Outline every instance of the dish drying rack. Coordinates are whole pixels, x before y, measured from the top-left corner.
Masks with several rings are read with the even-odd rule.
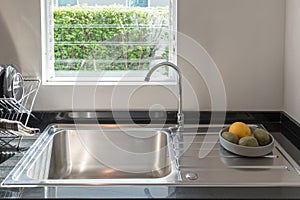
[[[40,86],[40,80],[36,78],[24,77],[24,90],[23,97],[19,100],[12,98],[0,98],[0,118],[22,122],[26,127],[30,117],[34,102]],[[0,129],[0,149],[15,149],[19,150],[19,146],[23,136],[18,135],[15,133],[6,129]],[[18,140],[16,144],[11,144],[12,141],[16,140],[17,138]]]

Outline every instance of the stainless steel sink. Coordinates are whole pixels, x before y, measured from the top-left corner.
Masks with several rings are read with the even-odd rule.
[[[150,128],[114,125],[85,125],[54,125],[49,127],[21,161],[19,167],[13,172],[11,180],[7,180],[7,183],[26,185],[77,185],[126,184],[161,184],[174,182],[177,176],[177,172],[172,151],[171,130],[163,128]]]
[[[65,130],[54,136],[51,149],[51,158],[49,164],[49,171],[44,178],[51,179],[102,179],[106,178],[110,179],[125,178],[160,178],[168,175],[171,171],[170,161],[168,153],[168,137],[166,133],[158,131],[151,137],[151,131],[143,131],[142,135],[147,138],[137,138],[141,133],[136,131],[130,131],[131,137],[121,131],[115,131],[79,130]],[[43,163],[43,156],[40,156],[33,167],[29,171],[30,178],[36,178],[35,169]]]
[[[164,127],[157,125],[146,126],[140,125],[91,125],[87,124],[67,125],[50,125],[40,136],[36,142],[18,163],[2,183],[4,187],[29,186],[69,186],[76,186],[76,188],[88,186],[119,186],[124,187],[139,186],[204,187],[230,187],[257,187],[300,186],[300,167],[275,139],[275,146],[271,153],[262,157],[252,158],[242,157],[231,153],[225,150],[218,141],[219,137],[219,131],[223,129],[225,125],[185,125],[182,137],[174,137],[174,126]],[[272,132],[273,136],[282,134],[279,132]]]

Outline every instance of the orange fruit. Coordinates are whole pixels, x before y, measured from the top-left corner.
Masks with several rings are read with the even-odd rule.
[[[230,132],[238,136],[240,140],[241,137],[242,138],[246,136],[250,136],[251,134],[251,128],[250,130],[249,126],[242,122],[236,122],[232,124],[231,124],[229,128],[229,132]]]

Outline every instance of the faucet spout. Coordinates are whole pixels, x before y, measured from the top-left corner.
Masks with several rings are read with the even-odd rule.
[[[150,81],[150,78],[154,71],[160,67],[165,66],[171,67],[172,68],[177,72],[178,76],[178,90],[179,94],[178,99],[178,105],[177,122],[177,131],[179,131],[179,132],[183,130],[184,122],[184,118],[182,102],[182,75],[180,69],[174,64],[170,62],[162,62],[156,65],[152,68],[150,70],[147,74],[144,80],[148,82]]]

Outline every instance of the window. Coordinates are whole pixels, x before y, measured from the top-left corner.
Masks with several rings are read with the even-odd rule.
[[[59,1],[55,3],[59,6],[63,6],[72,5],[70,6],[77,5],[78,4],[78,0],[56,0]]]
[[[128,0],[129,2],[129,6],[132,7],[149,7],[149,3],[148,0]]]
[[[44,60],[43,77],[47,82],[60,81],[66,82],[91,81],[116,82],[122,81],[127,82],[141,82],[151,66],[159,62],[166,61],[176,62],[176,0],[49,0],[44,4],[46,20],[44,32]],[[175,80],[176,76],[168,67],[159,69],[153,78],[157,81],[164,81],[169,82]]]

